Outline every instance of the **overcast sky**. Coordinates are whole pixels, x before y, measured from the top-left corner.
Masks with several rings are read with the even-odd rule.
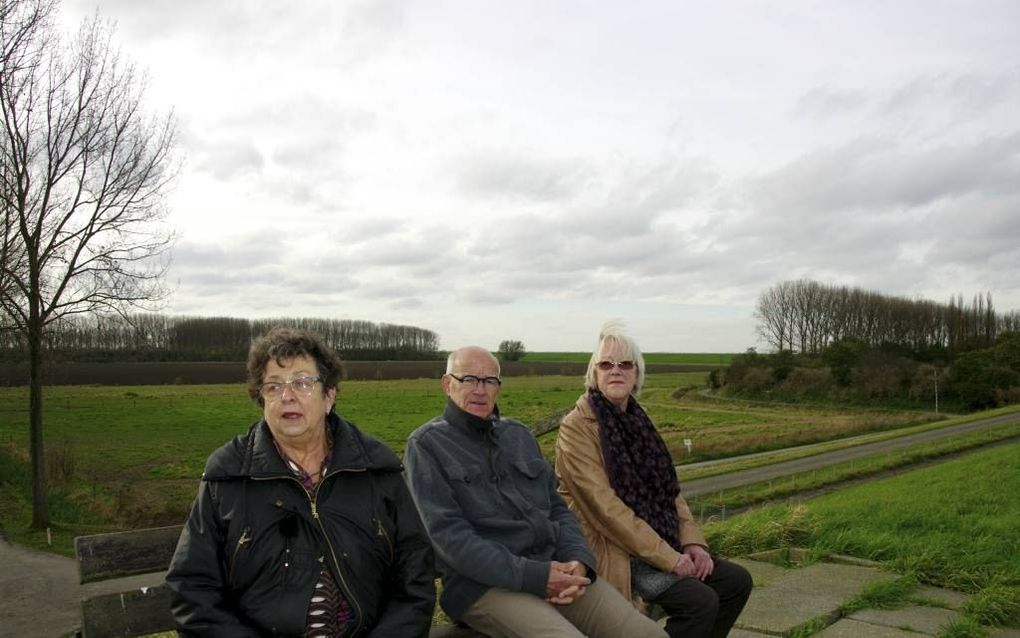
[[[1020,3],[1010,0],[656,2],[394,1],[63,0],[67,29],[96,10],[115,23],[121,51],[149,73],[148,103],[153,110],[174,109],[180,125],[183,169],[168,202],[179,236],[170,277],[175,291],[165,312],[192,315],[335,317],[417,325],[438,332],[444,349],[474,343],[494,349],[502,338],[522,339],[529,350],[588,350],[606,318],[623,318],[645,351],[732,352],[758,345],[752,313],[759,293],[777,282],[800,277],[946,302],[951,294],[991,291],[998,311],[1020,308]]]

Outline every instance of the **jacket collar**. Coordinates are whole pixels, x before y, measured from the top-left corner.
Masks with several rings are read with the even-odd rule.
[[[480,418],[461,409],[448,397],[443,415],[444,419],[451,425],[468,433],[483,436],[491,435],[495,424],[500,419],[498,406],[494,406],[493,413],[487,418]]]
[[[274,444],[268,424],[262,419],[251,426],[247,436],[239,437],[233,444],[234,454],[222,455],[215,454],[206,467],[205,478],[214,480],[242,476],[258,477],[289,476],[288,471]],[[325,419],[333,445],[332,458],[328,472],[339,470],[382,470],[401,471],[402,467],[398,458],[380,442],[365,437],[353,426],[334,413],[330,413]],[[234,462],[228,460],[233,455]]]

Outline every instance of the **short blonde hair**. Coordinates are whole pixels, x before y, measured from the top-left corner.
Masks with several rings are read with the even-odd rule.
[[[645,377],[645,361],[640,349],[633,338],[626,334],[623,323],[614,319],[605,323],[600,330],[599,338],[588,365],[585,377],[585,386],[588,390],[597,388],[596,367],[600,359],[600,352],[606,344],[614,344],[618,345],[625,360],[633,360],[637,367],[637,374],[635,386],[631,394],[637,398],[643,385]]]

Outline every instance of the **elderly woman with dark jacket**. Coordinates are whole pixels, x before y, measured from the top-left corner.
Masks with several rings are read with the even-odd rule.
[[[586,391],[560,425],[556,448],[555,467],[563,497],[579,521],[598,562],[598,575],[614,585],[624,596],[660,605],[668,616],[666,631],[672,637],[726,636],[747,601],[752,585],[749,574],[740,566],[712,555],[680,492],[676,471],[664,442],[636,398],[644,380],[645,363],[637,344],[615,324],[604,325],[586,374]]]
[[[278,328],[252,343],[248,363],[248,391],[264,412],[262,419],[209,456],[195,502],[166,577],[172,593],[172,609],[182,636],[254,636],[361,637],[427,636],[435,600],[432,548],[401,474],[401,462],[390,450],[338,416],[333,409],[342,367],[336,354],[311,333]]]

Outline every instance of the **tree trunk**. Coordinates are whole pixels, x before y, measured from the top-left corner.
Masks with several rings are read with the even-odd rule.
[[[31,528],[41,530],[50,526],[48,510],[45,459],[43,442],[42,395],[43,391],[42,376],[42,324],[39,305],[34,298],[30,303],[30,316],[28,329],[29,345],[30,439],[33,509]]]

